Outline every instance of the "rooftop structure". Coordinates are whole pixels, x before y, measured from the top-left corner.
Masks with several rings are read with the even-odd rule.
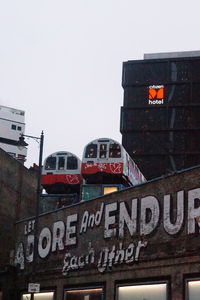
[[[1,127],[0,136],[0,148],[1,148],[15,158],[23,162],[26,160],[27,153],[27,149],[25,148],[21,150],[17,147],[17,141],[19,140],[20,134],[24,133],[25,129],[25,112],[22,110],[12,108],[4,106],[0,106],[0,129]]]

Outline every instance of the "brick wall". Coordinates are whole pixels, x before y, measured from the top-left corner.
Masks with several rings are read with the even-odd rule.
[[[20,219],[33,215],[35,202],[34,201],[35,197],[36,181],[37,177],[35,172],[29,170],[24,166],[1,149],[0,150],[0,241],[0,268],[9,263],[10,250],[14,248],[14,242],[16,235],[15,226],[15,222]]]
[[[37,262],[34,262],[36,274],[32,274],[33,263],[30,263],[32,250],[28,246],[28,237],[34,233],[25,234],[24,228],[28,225],[28,221],[18,224],[18,245],[22,242],[24,249],[17,254],[23,258],[18,285],[22,289],[26,290],[27,282],[41,282],[41,289],[53,287],[57,292],[57,299],[62,299],[64,288],[71,287],[92,286],[101,285],[105,287],[106,299],[115,299],[116,283],[145,282],[163,280],[169,281],[169,299],[178,300],[183,299],[185,278],[191,278],[199,275],[200,256],[199,258],[200,241],[199,237],[200,217],[199,205],[200,199],[200,167],[192,169],[158,179],[133,188],[118,192],[65,208],[59,209],[52,213],[48,213],[39,217]],[[170,194],[171,206],[169,214],[164,216],[164,208],[167,202]],[[94,262],[89,256],[89,264],[86,258],[92,247],[94,251]],[[130,229],[127,225],[128,216],[123,212],[126,211],[136,223],[129,222]],[[117,258],[119,249],[126,251],[125,257]],[[102,208],[102,215],[98,220],[98,214]],[[197,228],[191,233],[192,224]],[[91,217],[90,221],[86,221],[87,215]],[[140,241],[144,245],[139,249]],[[132,246],[134,255],[130,255]],[[93,224],[92,215],[96,218]],[[136,253],[140,249],[138,259]],[[62,273],[64,265],[66,273]],[[155,201],[158,205],[151,206]],[[134,258],[129,262],[127,258]],[[151,226],[146,226],[149,221]],[[178,201],[182,205],[177,206]],[[146,204],[147,210],[143,210]],[[84,231],[84,223],[87,225]],[[178,211],[179,206],[182,210]],[[133,234],[130,233],[133,228]],[[123,222],[124,226],[120,227]],[[176,222],[179,226],[175,226]]]

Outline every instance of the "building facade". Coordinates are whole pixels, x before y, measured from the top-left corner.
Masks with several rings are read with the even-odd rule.
[[[200,51],[193,52],[167,53],[145,55],[145,59],[124,62],[123,67],[122,85],[124,90],[124,102],[121,111],[121,123],[122,143],[126,150],[138,166],[146,178],[150,179],[193,166],[199,164],[200,154],[200,145],[198,136],[200,132]]]
[[[199,299],[200,289],[200,257],[199,253],[200,245],[200,167],[187,170],[133,187],[94,199],[44,213],[39,216],[37,230],[37,240],[34,239],[35,218],[28,218],[17,222],[16,227],[17,236],[15,250],[15,263],[17,270],[15,281],[15,299],[55,300],[59,299],[70,300],[135,300],[194,300]],[[36,258],[32,252],[36,248]],[[35,240],[37,247],[33,246]]]
[[[0,134],[0,148],[1,148],[15,158],[23,163],[26,159],[27,154],[27,150],[26,148],[20,149],[17,147],[17,143],[21,134],[25,132],[25,113],[24,111],[8,107],[2,106],[0,106],[0,125],[1,129]]]

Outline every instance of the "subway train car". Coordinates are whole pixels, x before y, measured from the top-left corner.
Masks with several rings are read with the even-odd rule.
[[[82,184],[82,178],[80,170],[81,170],[81,162],[79,158],[73,154],[69,152],[64,151],[60,151],[54,153],[50,155],[45,159],[42,171],[42,185],[46,192],[50,194],[55,194],[64,193],[69,194],[76,193],[80,194],[80,184]]]
[[[121,144],[112,139],[108,138],[101,138],[92,141],[86,145],[84,149],[81,167],[81,171],[82,175],[86,181],[86,183],[115,184],[122,184],[127,187],[132,186],[145,182],[146,180],[134,162],[130,157]]]

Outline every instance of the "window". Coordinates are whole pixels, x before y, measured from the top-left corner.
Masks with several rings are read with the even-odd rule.
[[[107,144],[100,144],[100,149],[99,158],[106,158],[107,150]]]
[[[73,156],[69,156],[67,159],[67,169],[69,170],[73,170],[78,169],[78,162],[77,158]]]
[[[63,157],[59,157],[58,160],[58,169],[60,170],[64,170],[65,164],[65,158]]]
[[[13,157],[17,156],[16,155],[15,153],[9,152],[7,153]],[[0,299],[1,299],[1,298],[0,297]]]
[[[18,154],[18,155],[17,159],[23,161],[25,161],[26,160],[26,156],[24,155]]]
[[[97,144],[89,144],[86,148],[86,152],[85,157],[88,158],[96,158],[97,156]]]
[[[120,158],[121,156],[121,148],[119,144],[113,143],[115,144],[110,144],[109,149],[109,157],[112,158]]]
[[[200,290],[200,280],[191,280],[187,282],[187,300],[199,300]]]
[[[20,127],[19,125],[17,128],[18,131],[21,131],[22,129],[21,125]]]
[[[93,185],[85,184],[87,185],[82,185],[82,200],[87,201],[102,196],[102,187],[101,185],[91,184]]]
[[[54,292],[42,292],[40,293],[34,293],[33,299],[36,300],[53,300],[54,298]],[[30,294],[26,293],[28,294],[23,294],[21,298],[21,300],[30,300],[31,298],[31,294],[29,293]]]
[[[163,300],[167,300],[167,283],[150,283],[148,284],[141,284],[121,286],[118,286],[117,290],[118,300]]]
[[[55,170],[56,168],[56,157],[48,157],[46,161],[45,168],[47,170]]]
[[[108,187],[103,187],[103,193],[104,195],[107,194],[114,192],[119,190],[117,186],[106,186]]]
[[[16,125],[12,124],[11,127],[12,130],[16,130]]]
[[[75,289],[67,290],[65,293],[65,300],[103,300],[103,289],[101,288],[88,288],[83,289]]]

